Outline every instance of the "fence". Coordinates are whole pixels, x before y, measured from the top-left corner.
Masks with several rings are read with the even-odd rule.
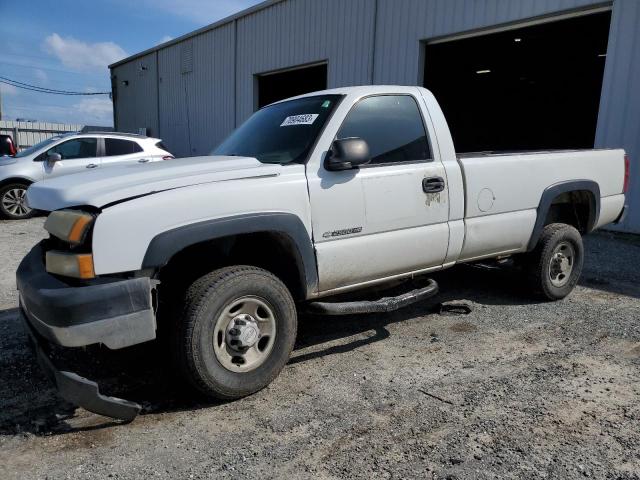
[[[11,135],[20,149],[27,148],[51,137],[62,133],[82,131],[85,126],[78,124],[66,124],[38,122],[23,122],[0,120],[0,134]]]

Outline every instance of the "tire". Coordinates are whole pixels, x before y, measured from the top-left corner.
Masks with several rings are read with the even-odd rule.
[[[549,300],[558,300],[564,298],[573,290],[579,279],[583,267],[584,251],[581,235],[574,227],[564,224],[556,223],[545,226],[533,252],[529,256],[527,263],[529,277],[533,288],[545,298]]]
[[[175,351],[180,376],[184,378],[195,388],[207,396],[224,400],[237,399],[254,393],[265,387],[275,379],[289,359],[296,338],[297,328],[297,315],[294,301],[286,286],[276,277],[263,269],[247,266],[232,266],[213,271],[197,280],[187,289],[182,314],[176,326]]]
[[[32,217],[35,212],[24,204],[25,195],[29,185],[22,183],[12,183],[0,187],[0,217],[7,219],[14,220],[26,219]]]

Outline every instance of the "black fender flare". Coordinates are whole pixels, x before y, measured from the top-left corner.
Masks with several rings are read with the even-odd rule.
[[[159,268],[167,264],[175,254],[190,246],[207,241],[234,235],[267,232],[274,232],[287,236],[297,248],[294,253],[306,290],[307,296],[317,291],[318,285],[318,277],[315,253],[312,241],[307,230],[299,217],[290,213],[271,212],[240,215],[209,220],[179,227],[159,234],[154,237],[147,248],[142,264],[142,269],[153,268]]]
[[[532,251],[535,247],[541,234],[549,210],[554,199],[561,194],[574,191],[587,191],[591,193],[590,198],[591,202],[589,214],[589,218],[587,223],[586,232],[591,232],[595,227],[600,215],[600,189],[598,184],[591,180],[571,180],[558,183],[548,187],[543,191],[540,202],[537,208],[537,215],[536,220],[528,246],[528,251]]]

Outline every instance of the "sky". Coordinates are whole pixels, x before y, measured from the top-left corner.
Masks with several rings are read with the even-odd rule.
[[[108,92],[110,88],[108,64],[172,39],[228,16],[260,2],[260,0],[84,0],[0,0],[0,76],[20,82],[53,89],[82,92]],[[27,119],[39,121],[113,126],[112,105],[109,95],[67,96],[38,93],[0,83],[3,120]]]

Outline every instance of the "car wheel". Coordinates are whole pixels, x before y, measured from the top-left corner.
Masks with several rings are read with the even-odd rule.
[[[579,279],[583,267],[584,253],[581,235],[574,227],[564,224],[551,224],[544,228],[536,247],[529,257],[529,274],[535,290],[539,291],[546,299],[555,300],[564,298],[573,290]]]
[[[26,203],[26,192],[28,188],[28,185],[17,183],[5,185],[0,188],[0,214],[3,218],[15,220],[30,218],[33,214],[33,210],[28,207]]]
[[[288,360],[296,338],[297,320],[295,305],[290,293],[284,284],[272,274],[262,269],[248,266],[234,266],[220,269],[206,275],[193,283],[187,291],[182,316],[177,325],[175,353],[181,374],[197,389],[208,396],[226,400],[234,399],[249,395],[267,386],[280,372]]]

